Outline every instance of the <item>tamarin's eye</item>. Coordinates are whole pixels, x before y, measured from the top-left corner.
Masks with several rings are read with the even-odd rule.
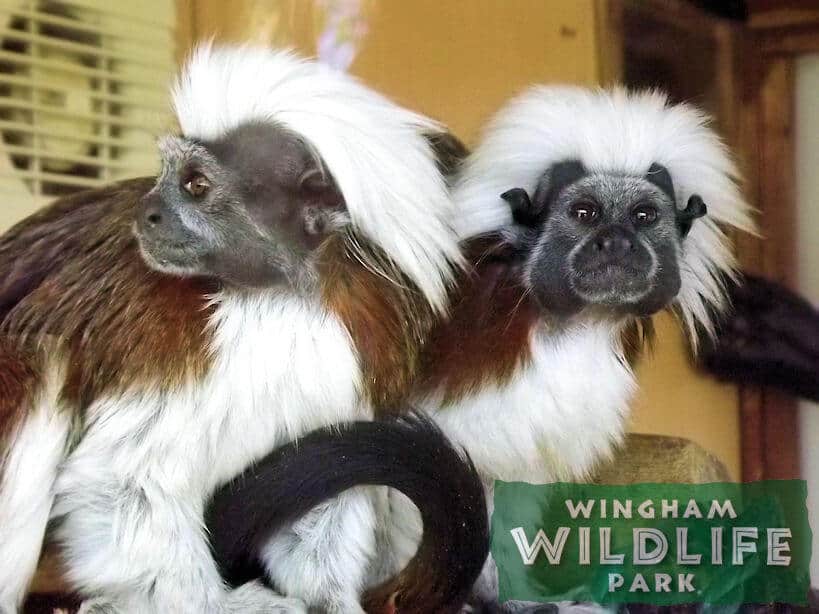
[[[193,198],[199,198],[206,194],[209,189],[210,189],[211,185],[208,179],[204,175],[197,173],[189,177],[183,185],[184,190],[188,192]]]
[[[652,205],[646,204],[636,205],[632,211],[632,218],[635,224],[639,226],[648,226],[654,223],[658,217],[658,209]]]
[[[570,215],[577,220],[584,223],[589,223],[598,217],[599,213],[599,207],[594,203],[587,201],[581,201],[573,204],[570,210]]]

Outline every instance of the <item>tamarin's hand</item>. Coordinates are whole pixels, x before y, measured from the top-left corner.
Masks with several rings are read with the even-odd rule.
[[[730,288],[732,309],[718,325],[716,343],[705,341],[700,358],[701,366],[719,378],[738,382],[776,387],[799,396],[819,401],[819,312],[806,300],[779,284],[751,275],[742,275],[741,283]]]

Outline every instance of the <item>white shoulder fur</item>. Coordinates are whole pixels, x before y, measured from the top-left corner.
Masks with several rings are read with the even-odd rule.
[[[450,226],[453,210],[445,183],[436,167],[434,155],[423,134],[442,130],[434,121],[403,108],[358,83],[354,78],[312,61],[301,59],[291,52],[249,47],[212,47],[206,44],[195,49],[173,91],[173,102],[184,136],[211,140],[246,122],[256,120],[271,121],[295,131],[314,149],[337,182],[344,197],[353,224],[382,249],[419,288],[434,308],[445,309],[447,284],[452,280],[452,264],[461,262],[456,237]]]
[[[676,300],[682,317],[695,342],[694,329],[698,323],[710,332],[713,328],[708,307],[720,308],[725,301],[721,275],[733,275],[735,264],[727,238],[719,226],[731,226],[747,231],[754,230],[749,207],[740,195],[737,170],[721,140],[708,126],[708,117],[696,108],[685,104],[671,105],[664,94],[656,91],[632,92],[620,88],[607,91],[565,86],[541,86],[532,88],[506,105],[491,122],[480,145],[466,163],[454,192],[458,212],[457,231],[464,238],[493,231],[511,223],[511,212],[499,195],[512,187],[522,187],[531,193],[542,173],[554,163],[568,159],[579,159],[590,172],[603,171],[643,175],[654,161],[669,169],[675,188],[678,206],[684,207],[692,194],[699,194],[708,206],[708,215],[696,223],[686,238],[681,259],[682,288]]]

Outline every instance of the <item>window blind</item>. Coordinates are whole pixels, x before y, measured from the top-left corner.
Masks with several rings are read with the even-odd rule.
[[[139,0],[132,2],[97,0],[0,0],[0,225],[1,229],[53,198],[82,189],[96,187],[118,179],[154,173],[158,167],[155,138],[171,126],[168,86],[175,69],[175,4],[168,0]]]

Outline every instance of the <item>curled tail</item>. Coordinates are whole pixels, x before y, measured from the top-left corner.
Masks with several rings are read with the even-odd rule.
[[[386,421],[349,423],[340,427],[316,431],[275,451],[216,494],[207,515],[215,558],[230,581],[238,581],[252,564],[266,538],[326,500],[352,487],[362,485],[386,485],[406,494],[420,510],[424,528],[422,540],[414,557],[397,576],[364,593],[361,604],[370,613],[397,611],[403,614],[455,613],[465,601],[484,564],[489,548],[488,520],[483,486],[471,460],[460,455],[437,427],[427,417],[413,415]]]

